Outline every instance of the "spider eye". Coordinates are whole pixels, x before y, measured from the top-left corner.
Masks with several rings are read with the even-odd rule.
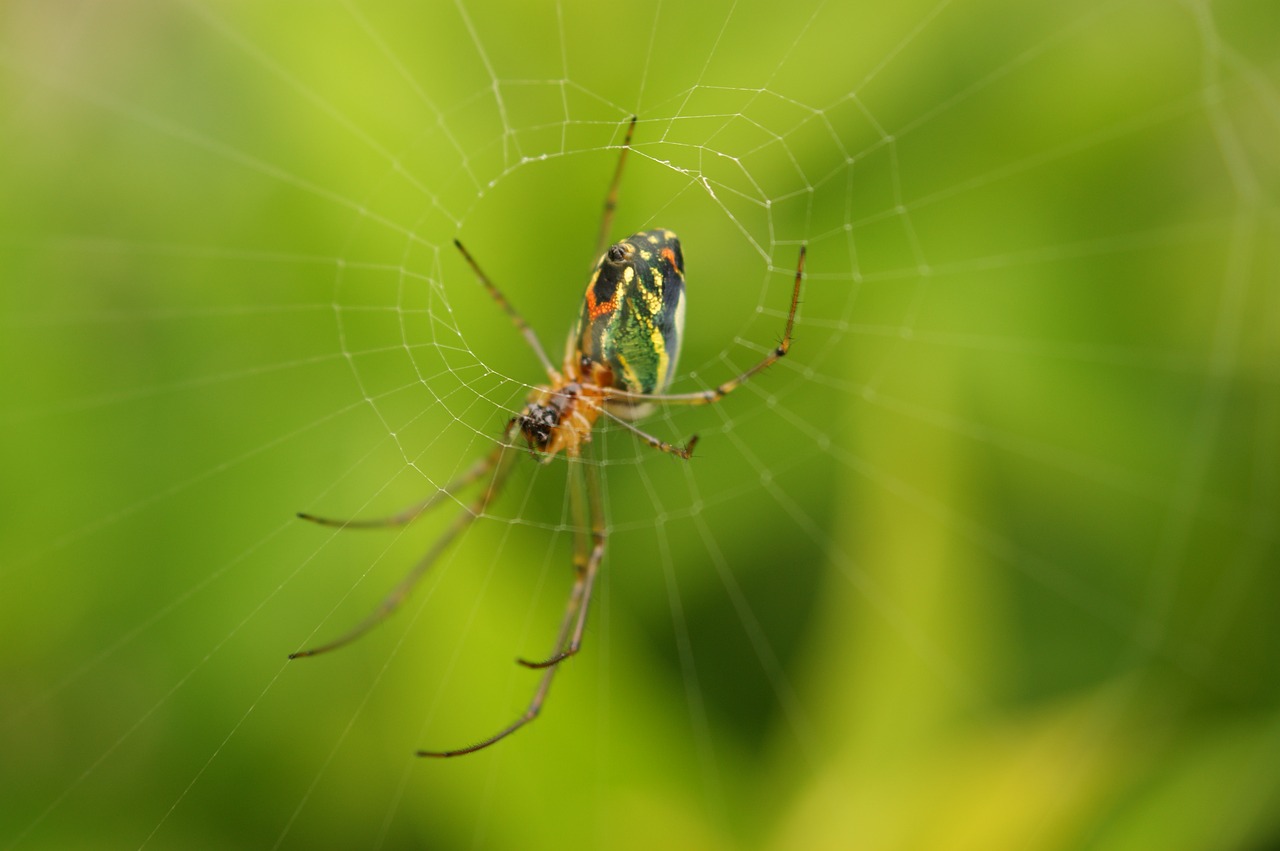
[[[616,263],[624,260],[627,256],[627,252],[623,243],[611,245],[607,252],[609,260]]]

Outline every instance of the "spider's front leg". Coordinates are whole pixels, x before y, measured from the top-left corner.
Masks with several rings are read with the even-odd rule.
[[[575,579],[558,634],[554,653],[545,660],[535,661],[518,658],[516,662],[529,668],[548,668],[577,653],[581,644],[597,571],[604,554],[607,540],[602,515],[599,509],[598,476],[595,468],[582,460],[578,452],[569,454],[570,497],[575,526],[575,540],[574,557]],[[583,478],[589,495],[584,497]]]
[[[583,460],[576,446],[568,451],[570,500],[575,524],[575,581],[557,637],[556,654],[542,662],[517,661],[528,667],[545,669],[533,697],[523,713],[511,724],[491,737],[464,748],[447,751],[417,751],[423,757],[452,757],[472,753],[495,744],[534,720],[544,704],[560,662],[577,652],[581,644],[595,579],[604,554],[607,540],[598,472],[595,466]]]
[[[457,479],[426,500],[389,518],[370,521],[336,521],[304,514],[298,515],[320,525],[368,528],[403,525],[414,520],[447,497],[453,497],[458,490],[481,479],[492,471],[492,475],[486,487],[454,520],[446,531],[383,600],[376,609],[349,631],[328,643],[292,653],[288,658],[295,659],[319,655],[342,647],[361,637],[397,610],[428,570],[459,534],[484,513],[501,491],[512,465],[513,455],[510,444],[514,432],[513,421],[508,426],[501,440],[488,455]]]

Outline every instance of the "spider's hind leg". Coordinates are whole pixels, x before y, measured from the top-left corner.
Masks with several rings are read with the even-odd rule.
[[[632,137],[637,121],[637,116],[631,116],[613,177],[605,199],[596,247],[591,259],[592,264],[596,263],[609,243],[609,235],[613,224],[621,180]]]
[[[544,368],[553,381],[558,380],[558,374],[533,329],[499,289],[483,271],[459,239],[453,242],[478,279],[492,297],[509,317],[538,357]]]

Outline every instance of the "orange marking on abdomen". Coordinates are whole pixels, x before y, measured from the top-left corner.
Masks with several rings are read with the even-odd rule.
[[[677,274],[682,274],[677,264],[673,250],[669,247],[664,247],[661,252],[661,255],[670,265],[672,269],[676,271]]]
[[[611,300],[598,304],[594,290],[594,286],[589,286],[586,293],[586,300],[589,317],[593,320],[600,316],[614,311],[616,307],[616,303]]]

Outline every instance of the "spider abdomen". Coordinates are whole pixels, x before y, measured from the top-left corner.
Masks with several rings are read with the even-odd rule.
[[[638,394],[656,394],[665,390],[674,375],[679,354],[685,314],[684,262],[679,239],[671,230],[659,229],[641,232],[609,247],[600,259],[588,285],[580,318],[569,340],[569,351],[579,350],[585,359],[605,367],[613,375],[613,386]],[[649,406],[613,403],[618,415],[634,418],[642,415]]]

